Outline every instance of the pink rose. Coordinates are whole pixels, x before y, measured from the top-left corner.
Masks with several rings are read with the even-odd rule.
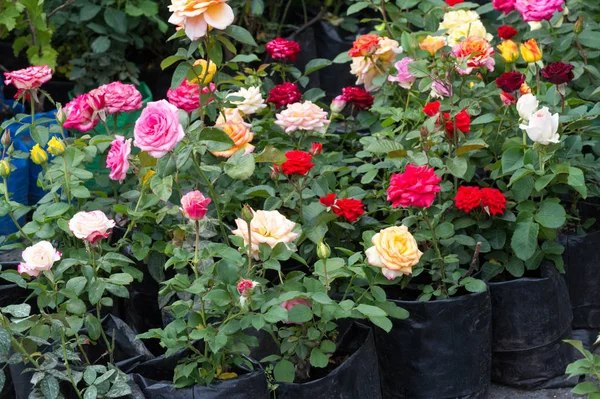
[[[122,183],[126,177],[126,174],[130,166],[128,159],[131,153],[131,143],[132,139],[125,140],[124,136],[116,135],[115,140],[111,143],[111,147],[107,156],[106,166],[112,170],[109,175],[110,179],[118,181]]]
[[[185,134],[179,120],[178,108],[164,100],[154,102],[150,102],[142,112],[135,124],[134,133],[134,145],[144,151],[146,151],[155,158],[160,158],[175,148],[178,143],[184,138]]]
[[[96,210],[97,211],[86,212],[82,211],[74,215],[69,221],[69,230],[78,238],[93,244],[98,240],[102,238],[107,238],[111,232],[110,230],[115,226],[114,220],[108,219],[102,211]]]
[[[62,254],[54,248],[50,242],[46,241],[41,241],[27,248],[22,253],[23,261],[18,266],[18,270],[19,274],[28,274],[29,276],[36,277],[42,272],[50,270],[55,262],[61,259]]]
[[[201,192],[196,190],[188,193],[184,195],[181,199],[181,210],[184,215],[191,220],[201,220],[205,216],[207,212],[207,208],[211,201],[211,199],[204,196]]]
[[[492,0],[493,5],[494,9],[505,13],[506,14],[515,9],[515,0]],[[536,1],[538,0],[533,0]]]
[[[412,164],[408,164],[404,173],[392,175],[389,187],[387,191],[387,200],[392,202],[392,207],[395,208],[399,206],[405,207],[414,206],[427,208],[433,203],[436,193],[440,191],[439,183],[442,179],[434,173],[434,169],[426,166],[419,167]]]
[[[395,67],[397,70],[398,74],[395,76],[390,75],[388,78],[389,81],[394,82],[398,82],[401,87],[406,89],[410,89],[413,83],[417,78],[409,73],[408,65],[415,61],[411,57],[406,57],[401,60],[395,63]]]
[[[188,113],[190,113],[199,108],[200,101],[199,88],[198,83],[189,83],[186,78],[179,87],[174,90],[169,88],[167,95],[168,100],[172,104]],[[214,83],[210,83],[208,87],[203,87],[202,94],[204,95],[214,91],[216,87]],[[212,96],[203,103],[208,104],[215,100]]]
[[[101,86],[97,89],[103,96],[108,113],[112,114],[120,112],[129,112],[143,108],[142,107],[142,95],[133,84],[124,84],[118,81],[105,85]]]
[[[514,6],[515,9],[521,13],[522,17],[525,22],[546,20],[550,20],[555,12],[563,10],[562,5],[564,4],[564,0],[516,0]]]
[[[95,100],[89,98],[89,94],[83,94],[74,98],[73,100],[66,104],[62,111],[62,113],[66,114],[66,119],[63,125],[63,127],[67,129],[71,128],[86,132],[93,129],[97,125],[99,120],[89,102],[95,102]]]
[[[306,299],[302,298],[296,298],[283,302],[279,305],[288,311],[292,309],[294,306],[299,305],[304,305],[310,307],[312,307],[311,303]],[[301,324],[303,323],[289,322],[283,322],[286,324]]]
[[[44,83],[48,81],[52,78],[52,70],[46,65],[41,66],[30,66],[24,69],[11,72],[4,72],[5,78],[6,78],[4,82],[7,85],[11,84],[20,90],[29,90],[39,88]]]

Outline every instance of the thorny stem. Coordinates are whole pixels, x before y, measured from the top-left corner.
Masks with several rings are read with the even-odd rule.
[[[98,271],[96,266],[94,245],[90,243],[89,246],[90,257],[95,280],[98,280]],[[109,352],[110,362],[113,363],[113,351],[111,347],[110,343],[106,335],[102,326],[100,326],[101,335],[107,347],[107,351]],[[96,305],[96,316],[99,322],[101,321],[101,304],[99,299]]]

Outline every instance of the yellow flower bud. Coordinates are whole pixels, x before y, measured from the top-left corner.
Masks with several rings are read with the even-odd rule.
[[[317,246],[317,256],[321,259],[327,259],[329,258],[331,254],[331,250],[329,246],[322,240],[320,240]]]
[[[540,48],[539,48],[535,39],[530,39],[520,45],[520,51],[523,58],[526,62],[530,63],[534,63],[542,59],[542,52]]]
[[[502,58],[508,63],[512,63],[517,61],[519,57],[519,53],[517,44],[511,40],[506,40],[497,46],[500,51]]]
[[[214,62],[209,63],[205,59],[200,59],[195,61],[193,65],[195,73],[197,74],[198,78],[194,78],[188,81],[191,83],[198,83],[199,79],[203,79],[203,86],[208,85],[212,80],[216,72],[217,68]],[[208,72],[206,72],[207,64],[208,64]]]
[[[150,170],[143,176],[142,181],[142,185],[145,185],[151,178],[156,172],[154,170]]]
[[[41,165],[46,163],[48,159],[48,156],[45,150],[41,148],[39,144],[37,144],[31,149],[30,153],[31,159],[35,164]]]
[[[1,161],[0,159],[0,177],[6,178],[10,176],[11,169],[10,164],[6,159],[2,159]]]
[[[54,136],[53,136],[48,143],[48,152],[55,156],[58,156],[63,154],[65,150],[65,144],[62,139],[58,139]]]

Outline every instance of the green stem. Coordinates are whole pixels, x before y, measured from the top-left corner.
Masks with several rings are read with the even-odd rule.
[[[343,296],[342,301],[346,299],[348,293],[352,285],[354,279],[356,275],[354,274],[353,274],[350,280],[350,281],[347,286]]]
[[[98,270],[96,266],[95,256],[95,252],[93,244],[89,244],[90,254],[90,258],[94,275],[94,278],[97,282],[98,278]],[[100,329],[101,335],[107,347],[107,351],[109,352],[110,363],[113,364],[113,351],[110,342],[107,337],[104,331],[104,328],[100,324]],[[99,299],[96,305],[96,317],[101,324],[101,304]]]
[[[195,220],[195,231],[196,235],[195,242],[195,250],[193,266],[193,270],[195,277],[195,279],[198,279],[198,264],[199,258],[198,260],[199,239],[200,235],[199,234],[200,231],[199,220]]]
[[[27,239],[30,243],[33,243],[33,240],[25,234],[16,218],[15,218],[14,214],[11,209],[10,211],[9,209],[8,214],[13,223],[16,227],[22,236]],[[8,206],[11,207],[9,197],[7,182],[6,178],[3,178],[4,193],[4,197],[6,201]]]
[[[127,236],[135,225],[134,221],[135,219],[135,215],[130,221],[125,233],[119,242],[119,245],[117,246],[117,250],[121,248],[121,247],[124,243]],[[136,204],[134,211],[134,213],[137,213],[142,198],[145,190],[145,185],[143,185],[141,189],[140,195]]]
[[[78,398],[82,399],[81,393],[80,393],[78,387],[77,389],[77,384],[74,380],[68,360],[68,357],[66,349],[66,341],[65,337],[64,332],[61,328],[60,330],[62,343],[63,354],[64,358],[64,362],[67,374],[72,385],[76,393]]]
[[[248,241],[249,239],[248,246],[248,278],[250,278],[250,274],[252,269],[252,235],[251,224],[251,220],[247,221],[248,233]]]
[[[327,267],[326,262],[327,264],[327,258],[324,258],[323,261],[324,276],[325,282],[325,287],[326,293],[328,292],[330,288],[329,283],[327,271]]]
[[[442,291],[445,295],[447,292],[445,282],[446,277],[444,261],[439,247],[437,237],[435,231],[431,222],[425,210],[423,212],[423,217],[426,223],[431,231],[432,237],[432,242],[437,255],[437,259],[439,260],[439,264],[442,284]]]
[[[71,193],[70,188],[70,181],[66,160],[63,154],[62,158],[63,158],[64,173],[65,179],[65,189],[69,205],[71,205],[72,201]]]

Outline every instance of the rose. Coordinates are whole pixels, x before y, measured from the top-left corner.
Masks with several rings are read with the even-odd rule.
[[[382,230],[374,235],[371,240],[373,246],[364,251],[370,265],[382,268],[383,275],[390,280],[403,275],[410,275],[412,272],[412,267],[419,263],[422,253],[419,249],[416,241],[406,226],[394,226]]]
[[[312,158],[310,154],[303,151],[295,150],[286,152],[285,155],[287,160],[281,165],[282,171],[285,175],[303,175],[307,174],[314,165],[311,161]]]
[[[357,199],[347,198],[342,199],[338,199],[335,203],[332,208],[333,213],[341,218],[343,216],[347,221],[352,223],[356,221],[361,216],[364,214],[364,205],[362,201]]]
[[[516,107],[520,117],[527,122],[533,113],[537,111],[539,104],[537,97],[529,93],[528,94],[522,95],[517,102]]]
[[[571,71],[575,68],[573,65],[561,62],[554,62],[549,64],[545,67],[541,69],[541,73],[544,78],[549,82],[554,84],[558,84],[569,83],[574,77],[574,73]]]
[[[332,113],[341,113],[345,107],[347,103],[343,96],[341,95],[337,95],[332,101],[330,105],[330,109]]]
[[[446,4],[450,6],[455,6],[453,5],[459,4],[464,2],[464,0],[445,0]]]
[[[401,88],[410,89],[412,85],[417,78],[411,74],[408,67],[414,61],[411,57],[406,57],[399,61],[395,63],[395,67],[398,73],[397,72],[396,76],[390,75],[387,80],[393,82],[398,82]]]
[[[454,131],[455,127],[463,133],[468,133],[470,130],[470,116],[467,111],[463,109],[455,116],[454,120],[451,119],[449,113],[443,113],[445,121],[445,128],[446,132],[450,138],[453,138]]]
[[[298,238],[299,234],[292,232],[297,225],[277,211],[266,211],[260,210],[253,213],[253,217],[250,223],[251,245],[251,252],[253,257],[258,260],[259,246],[260,242],[266,244],[273,248],[279,243],[289,244]],[[239,217],[236,221],[237,229],[233,230],[232,234],[237,236],[243,238],[245,245],[250,245],[250,241],[248,223]]]
[[[507,14],[515,8],[515,0],[492,0],[493,8],[506,14]]]
[[[167,94],[168,101],[172,104],[188,113],[190,113],[199,108],[200,104],[200,92],[198,84],[189,82],[186,78],[174,91],[170,88],[168,89]],[[214,92],[216,88],[215,84],[210,82],[209,86],[205,86],[201,89],[203,95]],[[205,101],[204,105],[211,103],[215,99],[211,96]]]
[[[357,87],[346,87],[342,89],[342,98],[348,103],[352,103],[358,110],[366,109],[373,105],[374,97],[365,90],[361,88]]]
[[[542,53],[535,39],[530,39],[520,45],[520,51],[523,58],[527,63],[534,63],[542,59]]]
[[[393,63],[398,53],[402,52],[402,48],[398,42],[389,38],[379,38],[379,41],[373,50],[374,52],[368,56],[357,56],[352,58],[351,73],[357,77],[356,85],[364,84],[366,91],[373,91],[379,87],[372,82],[376,77],[385,73]]]
[[[207,86],[212,80],[217,70],[217,66],[214,62],[210,62],[204,59],[198,59],[192,64],[196,77],[191,78],[189,81],[190,84],[198,84],[201,78],[202,80],[202,85]]]
[[[287,105],[295,103],[302,100],[302,95],[297,85],[293,83],[289,82],[284,82],[284,83],[277,85],[269,92],[267,102],[272,103],[278,108]]]
[[[433,56],[437,51],[446,45],[446,39],[441,36],[433,36],[429,35],[419,43],[420,49],[427,51]]]
[[[37,277],[41,272],[50,270],[55,262],[61,259],[62,254],[54,248],[50,242],[46,241],[41,241],[26,248],[22,253],[23,262],[18,265],[18,273],[23,274],[27,274],[32,277]]]
[[[481,204],[484,209],[489,214],[493,216],[498,215],[502,215],[506,207],[506,199],[504,195],[498,189],[490,188],[482,188],[480,192]]]
[[[298,54],[301,50],[300,46],[297,42],[279,37],[267,43],[265,48],[267,52],[272,58],[277,60],[296,61]]]
[[[120,112],[129,112],[143,108],[142,107],[142,95],[133,84],[124,84],[118,81],[105,85],[101,86],[97,89],[102,95],[104,99],[108,113],[112,114]]]
[[[451,97],[453,92],[452,89],[452,85],[448,82],[443,81],[434,79],[432,83],[431,92],[431,96],[435,98]]]
[[[106,166],[112,170],[109,175],[110,179],[123,183],[130,166],[128,159],[131,153],[131,143],[132,139],[125,140],[124,136],[116,135],[115,140],[111,143],[111,147],[108,153],[106,161]]]
[[[460,186],[454,199],[456,208],[468,213],[481,205],[481,195],[479,187]]]
[[[507,63],[512,63],[518,60],[519,56],[518,46],[514,41],[510,40],[506,40],[497,46],[500,51],[503,58]]]
[[[392,175],[387,193],[387,200],[392,202],[392,207],[395,208],[399,206],[405,207],[412,206],[428,208],[432,204],[435,198],[435,194],[441,190],[439,184],[442,179],[435,175],[434,169],[426,166],[417,166],[413,164],[408,164],[404,173]]]
[[[59,139],[55,136],[51,136],[53,137],[48,141],[48,152],[55,156],[58,156],[63,154],[66,148],[65,144],[63,140]]]
[[[461,65],[465,59],[467,68],[463,69],[457,66],[458,73],[462,74],[470,74],[474,68],[486,67],[490,71],[494,71],[495,61],[493,57],[494,50],[485,39],[475,36],[469,36],[456,45],[452,49],[452,53]]]
[[[487,32],[485,27],[482,22],[478,20],[468,24],[463,25],[448,31],[448,37],[447,41],[449,45],[455,45],[460,42],[463,38],[472,37],[478,37],[485,40],[489,41],[493,40],[493,36]]]
[[[547,107],[544,107],[530,115],[528,125],[522,124],[519,127],[525,131],[530,139],[535,142],[543,145],[547,145],[551,143],[557,143],[560,141],[558,132],[557,134],[559,117],[558,113],[552,114],[551,115]]]
[[[497,87],[506,92],[511,93],[515,91],[520,89],[521,85],[525,82],[525,75],[520,72],[516,71],[506,72],[499,77],[495,80]]]
[[[310,131],[324,134],[325,133],[330,122],[327,113],[321,108],[310,101],[306,101],[301,103],[295,103],[290,105],[284,110],[277,114],[275,123],[283,128],[287,134],[289,134],[297,130]]]
[[[48,156],[46,152],[40,145],[36,143],[32,148],[30,151],[30,158],[35,164],[40,165],[45,164],[48,160]]]
[[[518,32],[516,29],[510,26],[506,25],[502,25],[497,29],[498,35],[499,37],[504,40],[508,40],[515,36]]]
[[[221,129],[230,137],[234,144],[230,149],[223,151],[211,151],[213,155],[229,158],[241,149],[245,150],[244,156],[254,151],[254,146],[250,144],[254,137],[254,133],[250,131],[248,125],[239,117],[233,117],[232,120],[228,120],[224,122],[219,123],[215,126]]]
[[[550,20],[555,12],[563,10],[562,6],[565,0],[516,0],[514,4],[515,9],[520,12],[525,22],[546,20]]]
[[[443,19],[438,28],[438,30],[447,29],[445,30],[450,30],[461,27],[461,26],[468,25],[480,20],[479,14],[477,12],[470,10],[452,10],[454,11],[449,11],[444,14]]]
[[[440,105],[441,105],[439,101],[436,101],[429,103],[424,106],[423,111],[427,116],[431,117],[439,113]]]
[[[506,105],[516,104],[516,100],[514,96],[509,93],[502,91],[500,94],[500,98],[502,102]]]
[[[229,103],[236,105],[241,112],[246,115],[250,115],[259,112],[267,106],[264,102],[260,91],[260,87],[251,87],[247,88],[242,88],[236,92],[231,93],[226,97],[240,97],[244,100],[233,100]]]
[[[332,207],[335,203],[336,199],[336,194],[332,193],[330,193],[325,196],[320,198],[319,200],[322,205],[328,208]]]
[[[294,307],[298,305],[304,305],[302,306],[312,307],[312,306],[311,302],[306,299],[302,298],[295,298],[290,300],[284,301],[280,304],[280,306],[288,311],[289,311]],[[287,322],[287,321],[283,323],[286,324],[304,324],[300,322]]]
[[[531,94],[531,88],[526,84],[528,83],[523,83],[520,88],[520,92],[521,96],[525,95],[526,94]]]
[[[351,49],[349,50],[348,55],[351,57],[366,57],[371,55],[375,53],[378,47],[381,37],[375,34],[368,34],[360,36],[354,41]]]
[[[238,283],[236,287],[240,296],[240,303],[243,308],[246,302],[252,291],[259,283],[255,281],[246,279],[241,279]]]
[[[206,35],[209,28],[210,27],[222,30],[226,28],[233,23],[234,15],[232,8],[226,4],[227,0],[172,0],[168,10],[173,13],[168,20],[170,23],[178,26],[183,25],[186,34],[190,40],[196,40]]]
[[[316,156],[322,153],[323,147],[324,146],[320,143],[316,143],[316,142],[311,145],[311,149],[309,150],[309,154],[313,156]]]
[[[4,72],[5,79],[4,83],[7,85],[11,84],[16,87],[19,91],[24,90],[30,90],[39,88],[42,84],[48,82],[52,77],[52,70],[46,65],[41,66],[30,66],[24,69],[10,72]]]
[[[134,145],[143,151],[148,152],[153,158],[160,158],[176,147],[176,146],[185,136],[184,130],[179,121],[179,113],[176,107],[165,100],[160,100],[155,102],[150,102],[142,112],[134,127]]]
[[[115,222],[107,217],[101,210],[95,210],[97,211],[86,212],[82,211],[76,214],[70,219],[68,224],[71,232],[78,238],[93,244],[99,239],[106,238],[111,234],[109,230],[115,226]]]
[[[66,104],[62,111],[66,118],[62,126],[67,129],[73,128],[82,132],[86,132],[93,129],[99,123],[99,118],[96,117],[94,109],[90,106],[90,102],[88,100],[89,94],[83,94],[74,98],[73,100]]]
[[[204,196],[201,192],[196,190],[188,193],[184,195],[181,199],[181,205],[180,209],[186,218],[196,221],[203,219],[207,212],[211,199]]]

